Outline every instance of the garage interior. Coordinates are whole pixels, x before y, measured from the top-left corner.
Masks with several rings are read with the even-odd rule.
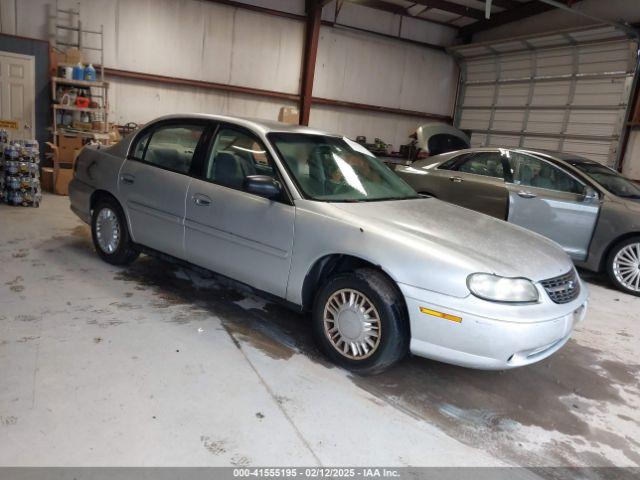
[[[296,313],[241,284],[210,272],[145,255],[129,267],[108,266],[95,253],[89,228],[69,210],[68,187],[76,157],[88,141],[110,146],[138,127],[164,114],[197,112],[284,121],[344,135],[385,156],[402,159],[418,126],[434,121],[455,126],[470,135],[472,146],[520,147],[558,151],[587,157],[640,182],[639,2],[632,0],[251,0],[25,0],[0,0],[0,127],[19,138],[37,139],[41,156],[39,209],[0,204],[0,467],[150,467],[361,466],[416,467],[525,467],[533,478],[607,478],[613,466],[621,479],[640,474],[640,298],[613,289],[606,275],[580,271],[590,290],[589,312],[564,348],[537,364],[506,371],[473,370],[410,356],[380,376],[357,376],[332,365],[315,348],[306,314]],[[92,105],[79,106],[57,101],[59,90],[73,85],[91,89]],[[94,83],[72,78],[77,62],[94,67]],[[24,67],[18,83],[11,80],[14,71]]]

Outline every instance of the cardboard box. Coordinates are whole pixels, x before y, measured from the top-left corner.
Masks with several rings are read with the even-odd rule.
[[[74,135],[69,135],[63,134],[65,135],[58,135],[58,140],[57,144],[60,149],[68,149],[73,150],[81,148],[83,145],[83,141],[82,137]]]
[[[54,192],[54,168],[50,167],[43,167],[41,170],[41,176],[40,181],[42,189],[47,192]]]
[[[119,130],[117,125],[111,123],[108,125],[109,143],[110,144],[114,144],[119,142],[122,138],[122,137]]]
[[[73,163],[79,151],[83,146],[83,141],[82,137],[71,135],[58,135],[57,161],[64,163]]]
[[[66,63],[74,65],[78,63],[83,63],[83,59],[81,51],[78,48],[74,47],[70,47],[66,52]]]
[[[73,164],[67,163],[58,163],[55,169],[54,182],[54,192],[59,195],[68,195],[68,190],[69,184],[73,177]]]
[[[297,125],[299,122],[299,112],[297,108],[293,107],[281,107],[278,117],[278,121],[289,124]]]

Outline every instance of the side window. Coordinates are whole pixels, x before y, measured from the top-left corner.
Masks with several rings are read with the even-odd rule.
[[[455,156],[444,162],[436,168],[446,170],[453,170],[456,164],[460,163],[462,161],[466,158],[470,156],[469,154],[463,154],[465,155],[461,155]]]
[[[485,176],[499,178],[504,178],[504,170],[500,153],[496,152],[481,152],[471,155],[470,158],[459,166],[458,171],[464,173],[468,173]]]
[[[262,142],[256,137],[244,131],[223,127],[218,132],[211,148],[206,166],[205,179],[231,188],[242,189],[245,177],[251,175],[275,175],[273,164],[267,151]]]
[[[144,155],[143,161],[157,166],[166,169],[182,173],[188,173],[190,169],[196,148],[205,128],[203,125],[178,124],[173,124],[169,125],[164,125],[154,129]]]
[[[148,142],[151,135],[152,130],[148,130],[148,131],[142,134],[142,136],[138,137],[137,141],[130,157],[138,160],[142,160]]]
[[[547,162],[532,156],[515,152],[511,152],[510,157],[511,168],[513,173],[513,183],[517,185],[527,186],[578,194],[584,194],[584,185],[583,185],[565,172]]]

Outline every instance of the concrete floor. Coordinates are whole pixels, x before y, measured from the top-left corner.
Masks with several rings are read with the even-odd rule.
[[[230,281],[145,257],[124,270],[101,262],[93,251],[88,229],[68,209],[68,198],[46,195],[41,209],[0,207],[0,465],[113,466],[305,465],[466,466],[640,466],[640,299],[610,289],[604,278],[589,275],[592,308],[565,348],[540,364],[506,372],[473,371],[413,357],[383,375],[364,378],[353,376],[327,363],[315,350],[308,331],[308,319],[262,299]]]

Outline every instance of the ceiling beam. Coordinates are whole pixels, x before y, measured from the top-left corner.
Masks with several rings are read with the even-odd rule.
[[[475,22],[460,29],[460,37],[467,37],[476,33],[503,25],[509,23],[517,21],[555,9],[556,7],[536,0],[532,0],[515,8],[492,14],[490,19]]]
[[[480,20],[485,18],[484,10],[482,10],[455,3],[445,0],[411,0],[415,3],[426,7],[433,8],[462,16]]]
[[[458,29],[458,26],[443,22],[410,14],[406,9],[401,6],[381,0],[346,0],[351,3],[378,10],[422,21],[436,24],[456,29]]]
[[[492,3],[494,5],[505,9],[509,9],[516,8],[523,5],[521,4],[523,3],[512,0],[493,0]]]

